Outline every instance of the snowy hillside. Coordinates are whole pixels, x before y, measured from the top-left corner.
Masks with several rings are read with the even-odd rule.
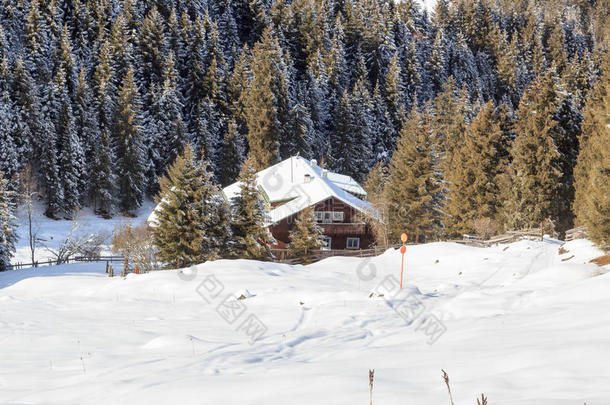
[[[482,249],[441,242],[407,248],[406,286],[401,295],[394,296],[401,256],[395,250],[373,259],[333,258],[305,267],[239,260],[210,262],[190,269],[106,278],[103,264],[76,264],[0,273],[0,403],[39,404],[287,404],[360,404],[368,402],[368,369],[375,369],[374,404],[449,404],[440,375],[441,367],[449,373],[456,405],[471,404],[483,391],[493,404],[550,405],[605,404],[610,396],[609,377],[610,337],[610,269],[584,263],[601,253],[583,239],[564,245],[568,252],[559,256],[557,243],[528,241]],[[263,335],[251,345],[245,329]],[[226,299],[227,295],[243,296],[244,300]],[[245,320],[261,322],[259,330]]]

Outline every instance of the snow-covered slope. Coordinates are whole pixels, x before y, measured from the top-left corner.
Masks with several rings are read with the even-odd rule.
[[[399,252],[389,251],[375,259],[333,258],[305,267],[240,260],[220,260],[181,271],[163,271],[112,279],[105,277],[103,264],[67,265],[0,273],[0,403],[39,404],[320,404],[355,404],[368,402],[368,370],[375,368],[374,403],[387,405],[411,403],[436,405],[449,402],[440,375],[441,367],[449,372],[456,405],[472,403],[483,391],[493,404],[550,405],[605,404],[610,396],[610,275],[607,269],[584,263],[600,254],[588,241],[573,241],[564,246],[569,252],[559,256],[557,243],[526,241],[483,249],[443,243],[407,247],[404,295],[394,296],[400,261]],[[251,345],[242,323],[255,318],[261,321],[263,335]]]

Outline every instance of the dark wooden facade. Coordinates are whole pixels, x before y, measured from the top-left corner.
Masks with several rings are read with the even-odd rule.
[[[323,229],[323,236],[330,238],[330,246],[325,247],[328,249],[368,249],[374,242],[374,237],[371,227],[364,222],[361,213],[349,205],[332,197],[314,206],[314,212],[320,217],[318,221],[319,226]],[[289,233],[295,226],[295,222],[298,217],[299,212],[271,226],[270,231],[277,242],[276,248],[286,248],[290,241]],[[348,247],[348,238],[350,243]]]

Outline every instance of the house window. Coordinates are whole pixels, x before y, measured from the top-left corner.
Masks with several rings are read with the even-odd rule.
[[[334,213],[327,211],[324,212],[323,223],[332,223],[332,214]]]
[[[324,211],[315,211],[315,215],[317,223],[318,222],[323,223],[342,222],[344,218],[344,213],[342,212]]]
[[[349,237],[351,238],[347,238],[346,247],[348,249],[359,249],[359,246],[360,238],[356,237]]]
[[[332,241],[331,237],[323,236],[322,235],[321,239],[323,243],[321,250],[331,250],[331,241]]]

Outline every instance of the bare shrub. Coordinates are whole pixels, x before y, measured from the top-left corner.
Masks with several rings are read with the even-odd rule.
[[[135,227],[129,222],[122,226],[117,226],[113,232],[112,243],[112,249],[113,253],[120,254],[129,262],[145,271],[150,271],[158,268],[156,253],[157,252],[152,239],[152,234],[148,226],[144,224]]]
[[[58,250],[46,248],[52,255],[57,264],[65,263],[70,259],[78,256],[90,259],[95,259],[99,257],[102,249],[106,242],[109,238],[110,234],[106,232],[90,233],[79,233],[80,223],[77,221],[72,221],[70,232],[66,238],[57,249]]]
[[[472,221],[472,226],[478,236],[482,239],[486,240],[498,234],[500,230],[500,225],[497,221],[493,219],[488,217],[478,218]]]

